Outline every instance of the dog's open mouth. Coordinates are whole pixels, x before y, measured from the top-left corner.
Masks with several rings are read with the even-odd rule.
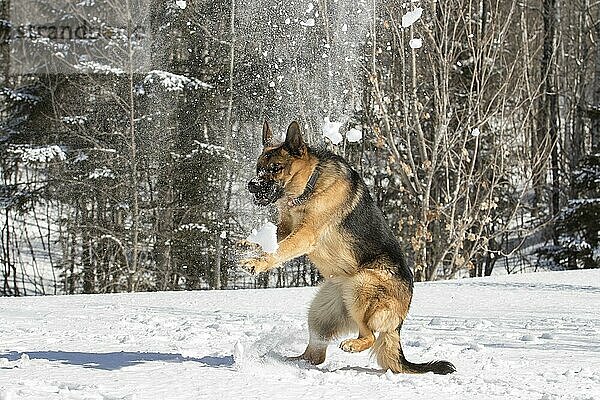
[[[248,184],[248,189],[253,195],[253,200],[255,204],[261,206],[265,206],[273,203],[283,196],[284,192],[283,187],[277,182],[273,180],[260,180],[257,178],[253,178]]]

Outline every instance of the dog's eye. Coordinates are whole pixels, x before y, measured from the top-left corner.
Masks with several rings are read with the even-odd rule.
[[[269,170],[271,173],[275,173],[280,172],[284,168],[282,164],[275,163],[269,165]]]

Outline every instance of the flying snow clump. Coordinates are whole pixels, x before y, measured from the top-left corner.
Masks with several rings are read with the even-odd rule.
[[[330,121],[329,117],[325,117],[324,122],[323,129],[322,127],[323,136],[327,138],[335,145],[339,144],[343,139],[343,138],[339,130],[342,124],[341,122],[334,122]]]
[[[356,128],[352,128],[346,133],[346,137],[348,141],[349,142],[359,142],[362,138],[362,131]]]
[[[244,347],[240,341],[236,342],[234,346],[233,357],[235,361],[238,361],[243,357],[244,353]]]
[[[251,235],[246,239],[248,242],[255,243],[261,246],[263,251],[269,253],[274,253],[278,249],[277,236],[277,228],[272,222],[267,222],[257,230],[253,228]]]
[[[300,25],[307,27],[311,27],[315,26],[315,20],[313,18],[309,18],[304,22],[300,22]]]
[[[421,17],[423,9],[419,7],[418,7],[414,9],[414,10],[407,13],[402,17],[402,27],[405,28],[409,27],[414,23]]]
[[[185,9],[187,5],[186,0],[176,0],[175,4],[181,9]]]
[[[417,49],[422,47],[423,43],[422,39],[420,38],[412,38],[409,42],[409,46],[414,49]]]

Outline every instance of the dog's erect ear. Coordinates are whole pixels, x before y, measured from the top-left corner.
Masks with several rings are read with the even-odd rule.
[[[284,149],[294,156],[301,156],[303,152],[305,146],[300,130],[299,124],[295,121],[289,125],[287,132],[286,137],[284,144]]]
[[[265,120],[263,125],[262,140],[263,147],[273,146],[273,133],[267,121]]]

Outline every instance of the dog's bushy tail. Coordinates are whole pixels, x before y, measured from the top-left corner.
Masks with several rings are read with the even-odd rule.
[[[440,374],[444,375],[457,371],[453,364],[447,361],[433,361],[425,363],[412,363],[405,358],[400,341],[400,325],[396,331],[388,332],[381,332],[374,344],[372,350],[376,357],[379,365],[386,370],[388,369],[396,373],[421,373],[432,372],[435,374]]]

